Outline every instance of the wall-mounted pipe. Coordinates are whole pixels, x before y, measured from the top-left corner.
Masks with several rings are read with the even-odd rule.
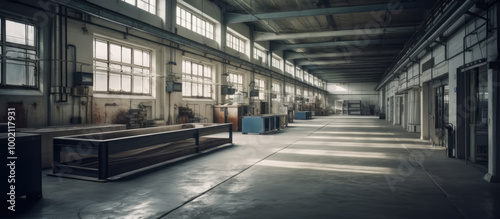
[[[461,4],[459,1],[453,1],[448,7],[438,20],[422,37],[416,44],[419,47],[415,47],[404,55],[400,64],[390,70],[389,74],[382,79],[376,87],[375,89],[379,90],[386,84],[391,80],[392,80],[397,72],[408,64],[410,60],[414,59],[426,48],[430,45],[455,22],[466,12],[475,4],[476,0],[467,0]]]

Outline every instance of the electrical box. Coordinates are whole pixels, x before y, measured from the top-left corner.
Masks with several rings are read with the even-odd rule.
[[[182,92],[182,83],[176,82],[167,82],[166,91],[167,92]]]
[[[250,97],[258,97],[259,95],[259,90],[251,90],[250,93]]]
[[[83,72],[75,72],[74,77],[74,85],[87,86],[93,86],[93,73]]]
[[[231,95],[235,94],[236,90],[237,89],[231,88],[230,88],[226,85],[221,85],[221,95]]]

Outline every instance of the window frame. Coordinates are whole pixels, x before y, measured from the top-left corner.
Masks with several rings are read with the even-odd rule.
[[[226,34],[226,46],[243,54],[246,54],[246,40],[239,37],[232,33],[228,31]],[[233,48],[236,47],[238,48]],[[235,45],[236,44],[238,45]]]
[[[157,2],[156,0],[122,0],[122,2],[124,2],[134,6],[142,10],[155,15],[157,14]],[[141,8],[138,3],[140,2],[144,2],[147,5],[148,9]],[[133,1],[134,3],[135,4],[130,3]],[[152,1],[155,4],[151,4]],[[148,2],[145,2],[146,1]]]
[[[181,26],[193,32],[206,38],[211,40],[215,40],[215,24],[207,19],[181,5],[177,4],[176,9],[176,25]],[[197,25],[201,23],[204,25]]]
[[[153,96],[154,84],[153,64],[154,51],[148,48],[140,47],[130,44],[99,36],[93,36],[93,69],[94,79],[93,90],[95,93],[114,94],[134,95],[139,96]],[[112,59],[111,48],[112,44],[115,45],[120,46],[120,60],[123,60],[123,55],[122,49],[125,47],[130,49],[130,64],[122,61],[117,61]],[[98,68],[98,63],[106,63],[106,90],[100,90],[96,84],[99,75],[102,74],[103,70]],[[107,54],[107,58],[103,59],[99,57],[96,57],[96,44],[98,40],[102,43],[106,42]],[[135,51],[141,51],[141,63],[144,62],[144,53],[149,53],[148,64],[149,66],[135,63]],[[113,90],[110,85],[111,78],[120,75],[120,90]],[[125,77],[130,76],[130,91],[123,90],[123,79]],[[142,92],[135,91],[135,84],[140,77],[141,81],[141,86]],[[144,78],[148,78],[148,92],[144,92],[145,88],[144,83]],[[114,71],[113,72],[112,65],[121,67],[120,72]],[[133,70],[140,69],[142,73],[145,70],[150,73],[147,75],[143,73],[139,74]],[[126,67],[130,67],[130,72],[123,71]],[[101,70],[101,73],[97,72]]]
[[[283,70],[283,68],[282,63],[283,59],[273,53],[272,57],[272,61],[271,66],[278,69]],[[276,66],[275,64],[276,62]]]
[[[24,89],[27,90],[38,90],[40,87],[39,55],[38,30],[38,26],[33,23],[23,20],[4,16],[0,16],[0,88]],[[21,85],[13,84],[7,84],[7,64],[9,63],[14,64],[15,62],[19,63],[23,63],[25,70],[25,77]],[[25,44],[21,44],[16,42],[7,42],[7,21],[13,22],[19,24],[25,25]],[[13,53],[23,54],[24,57],[9,57],[9,55],[3,52],[9,52],[8,47],[19,51]],[[33,28],[32,35],[33,40],[32,45],[29,45],[29,39],[28,34],[30,34],[28,30],[29,26]],[[30,83],[31,79],[33,83]]]
[[[267,56],[268,55],[266,50],[264,49],[262,49],[258,47],[254,44],[254,51],[253,58],[258,61],[259,59],[259,57],[262,57],[262,62],[263,64],[267,64],[268,63]],[[259,56],[259,52],[262,55],[262,56]]]
[[[214,98],[214,90],[212,85],[214,78],[214,66],[203,62],[198,60],[190,59],[183,59],[181,69],[182,75],[182,98],[208,99],[211,100]],[[193,84],[200,85],[202,89],[201,96],[193,96]],[[200,65],[202,70],[201,76],[197,73],[193,77],[193,65],[197,65],[198,72]],[[190,68],[191,72],[187,74],[186,70],[187,62],[191,65]],[[205,96],[205,90],[207,87],[210,89],[209,96]],[[210,69],[210,76],[205,76],[206,70],[207,68]],[[188,90],[187,89],[189,83],[191,87],[189,91],[190,95],[187,95]],[[192,78],[188,82],[188,74]],[[199,80],[194,82],[193,78],[197,78]],[[197,89],[197,93],[201,93],[198,91]]]
[[[256,78],[254,80],[255,83],[254,88],[255,90],[259,90],[259,100],[265,101],[266,99],[266,93],[265,95],[266,87],[266,81],[264,79]]]

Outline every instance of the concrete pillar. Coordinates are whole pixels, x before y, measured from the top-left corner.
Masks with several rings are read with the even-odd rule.
[[[420,112],[421,135],[421,139],[426,140],[430,139],[429,130],[429,110],[428,106],[429,100],[429,93],[428,84],[423,84],[420,93],[421,98],[420,107]]]
[[[489,69],[488,72],[488,92],[490,97],[488,101],[488,173],[484,177],[485,180],[489,182],[499,182],[500,166],[499,157],[500,159],[500,151],[498,147],[499,143],[498,135],[500,137],[500,117],[498,116],[500,112],[500,97],[499,92],[500,78],[498,75],[498,69]]]

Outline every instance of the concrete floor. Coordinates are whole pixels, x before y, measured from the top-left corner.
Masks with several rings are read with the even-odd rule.
[[[111,182],[101,183],[45,176],[43,178],[43,199],[23,209],[24,213],[15,216],[21,218],[247,218],[500,218],[500,184],[490,184],[482,179],[485,170],[475,165],[465,165],[463,161],[446,158],[444,149],[429,146],[427,142],[419,140],[419,134],[405,132],[399,127],[374,117],[341,117],[329,116],[306,121],[297,121],[281,132],[270,135],[250,135],[234,134],[234,145],[179,162],[167,165],[142,174]]]

